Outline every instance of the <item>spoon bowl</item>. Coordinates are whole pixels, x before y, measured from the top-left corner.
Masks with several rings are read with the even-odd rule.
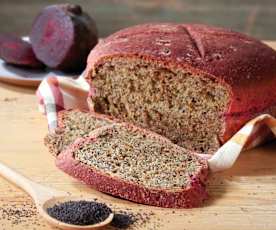
[[[96,224],[90,225],[77,225],[65,223],[56,219],[52,217],[48,214],[47,209],[57,204],[63,203],[69,201],[78,201],[82,200],[87,201],[94,201],[93,197],[88,198],[73,196],[68,195],[68,193],[52,189],[34,182],[13,170],[0,162],[0,175],[16,185],[21,188],[29,194],[32,198],[40,215],[51,225],[60,228],[58,229],[71,230],[96,229],[102,229],[113,220],[114,214],[111,212],[107,218],[103,221]]]
[[[83,197],[79,197],[75,196],[76,197],[68,196],[57,196],[59,197],[54,197],[47,200],[41,205],[40,205],[38,210],[39,210],[40,215],[51,225],[65,230],[73,230],[94,229],[102,229],[111,222],[115,214],[111,213],[110,213],[108,217],[103,221],[99,223],[91,225],[77,225],[65,223],[58,220],[52,217],[48,214],[47,209],[52,207],[57,204],[63,203],[69,201],[78,201],[82,200],[89,201],[94,201],[91,197],[91,199],[88,198],[84,199]]]

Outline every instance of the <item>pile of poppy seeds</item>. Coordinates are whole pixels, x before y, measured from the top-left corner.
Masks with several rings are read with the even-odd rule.
[[[76,225],[82,225],[80,226],[91,225],[96,224],[101,222],[108,218],[108,217],[112,211],[106,204],[101,203],[93,201],[87,201],[82,200],[78,201],[68,201],[63,203],[59,203],[47,209],[47,213],[52,217],[56,219],[65,223]],[[121,228],[126,228],[130,225],[134,223],[134,220],[132,216],[125,213],[115,213],[113,220],[110,224],[114,227]]]
[[[115,213],[114,216],[113,221],[112,219],[111,226],[112,226],[116,228],[123,229],[127,228],[131,225],[136,221],[135,217],[131,214],[128,214],[124,212],[120,213]]]
[[[82,200],[80,201],[69,201],[62,203],[57,204],[52,207],[48,208],[47,211],[50,216],[56,219],[65,223],[77,225],[91,225],[96,224],[105,220],[109,215],[112,212],[110,208],[106,205],[105,204],[92,201],[86,201]]]

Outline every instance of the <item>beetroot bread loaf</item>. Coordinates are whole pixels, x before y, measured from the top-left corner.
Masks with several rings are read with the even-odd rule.
[[[102,127],[95,130],[91,133],[89,137],[78,139],[57,157],[56,162],[57,167],[70,175],[103,192],[139,203],[162,207],[181,208],[198,207],[207,196],[204,184],[208,173],[207,161],[175,144],[169,140],[152,132],[135,127],[129,124],[122,123]]]
[[[149,24],[136,26],[122,30],[105,39],[92,50],[89,56],[86,78],[91,86],[91,102],[93,111],[104,113],[149,129],[167,137],[177,144],[196,151],[210,153],[214,152],[234,134],[247,121],[261,113],[268,112],[276,116],[276,52],[266,45],[251,37],[230,30],[203,25],[193,24]]]
[[[83,137],[88,136],[89,133],[95,129],[103,126],[112,124],[113,122],[111,119],[104,115],[94,113],[90,113],[78,110],[63,110],[58,113],[58,126],[53,133],[48,133],[44,139],[45,146],[46,145],[51,153],[56,156],[70,144],[75,141],[78,137]]]

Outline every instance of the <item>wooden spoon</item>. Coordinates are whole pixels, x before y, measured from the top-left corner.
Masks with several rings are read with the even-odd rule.
[[[20,187],[30,195],[34,201],[38,211],[43,218],[50,224],[53,226],[68,230],[93,229],[100,229],[111,222],[113,218],[114,214],[112,213],[102,222],[92,225],[84,225],[86,226],[68,224],[60,221],[50,216],[47,212],[47,208],[52,207],[56,204],[61,203],[68,201],[72,201],[85,200],[81,197],[74,197],[70,196],[65,192],[55,190],[41,185],[32,181],[16,172],[0,162],[0,175]],[[84,199],[87,201],[93,201],[92,197],[91,199]]]

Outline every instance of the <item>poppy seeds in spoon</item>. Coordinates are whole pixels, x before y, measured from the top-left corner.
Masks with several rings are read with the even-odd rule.
[[[47,208],[47,213],[52,217],[56,219],[65,223],[76,225],[91,225],[99,223],[103,221],[108,218],[108,217],[112,211],[108,206],[102,203],[95,202],[91,201],[86,201],[82,200],[80,201],[68,201],[63,203],[59,203],[53,206],[54,207]]]

